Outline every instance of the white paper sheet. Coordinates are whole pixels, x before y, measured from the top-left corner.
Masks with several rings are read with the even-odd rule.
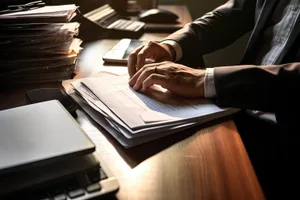
[[[130,129],[127,125],[112,112],[93,94],[80,84],[80,81],[73,81],[70,83],[74,88],[86,102],[88,104],[93,108],[103,115],[109,122],[113,124],[117,127],[119,128],[119,130],[126,134],[126,137],[130,138],[135,137],[139,137],[133,135],[145,135],[163,131],[168,131],[175,128],[193,125],[195,124],[195,122],[189,123],[184,123],[180,122],[166,125],[160,125],[149,127],[142,128],[135,130]],[[71,94],[73,93],[69,92],[67,93]]]
[[[40,8],[24,11],[11,13],[0,15],[0,19],[3,18],[11,17],[15,16],[22,17],[20,16],[26,17],[43,16],[47,16],[51,17],[56,16],[62,17],[60,16],[67,16],[70,12],[74,12],[77,8],[78,7],[74,4],[71,4],[67,5],[49,6],[45,6]]]
[[[133,130],[140,128],[177,122],[181,121],[184,122],[189,122],[192,120],[200,120],[200,118],[213,114],[217,117],[217,113],[225,112],[225,109],[220,108],[208,100],[200,99],[191,100],[179,98],[157,87],[156,89],[151,91],[150,96],[136,92],[128,84],[128,76],[120,76],[112,79],[98,78],[91,78],[85,79],[81,82],[92,91],[106,106],[109,109]],[[154,123],[155,113],[157,113],[157,119]],[[152,120],[152,124],[148,122]]]
[[[166,131],[159,134],[153,134],[135,138],[126,138],[123,134],[118,131],[108,123],[102,115],[87,104],[84,101],[84,100],[73,93],[71,96],[80,106],[92,119],[102,127],[117,140],[120,144],[126,148],[128,148],[143,144],[144,143],[158,139],[172,134],[181,130],[181,131],[188,128],[188,127],[183,128],[178,130],[175,129],[170,131]]]
[[[219,109],[222,111],[216,113],[212,113],[202,116],[202,118],[187,119],[178,122],[174,121],[166,123],[165,114],[161,113],[157,114],[157,111],[153,111],[148,109],[149,115],[141,117],[141,115],[136,115],[145,124],[149,123],[150,126],[140,127],[132,129],[114,112],[92,92],[84,86],[79,83],[93,79],[92,82],[96,79],[100,79],[105,83],[103,84],[98,82],[95,84],[100,84],[97,88],[102,90],[108,97],[113,98],[110,92],[118,92],[122,91],[122,85],[127,84],[128,77],[113,76],[101,72],[98,77],[64,81],[63,85],[67,92],[81,107],[92,119],[100,125],[116,139],[121,144],[126,148],[128,148],[148,142],[174,133],[179,132],[198,125],[204,124],[217,118],[224,117],[238,111],[237,109]],[[123,102],[114,107],[121,109],[124,105],[134,107],[136,103],[128,102]],[[178,109],[170,107],[161,110],[168,112],[171,111]],[[127,108],[125,113],[128,115],[132,115],[134,111]],[[108,82],[115,86],[119,84],[119,87],[106,88]],[[137,96],[133,90],[133,94],[128,92],[128,96]],[[193,106],[195,104],[190,102],[189,106]],[[160,116],[156,120],[155,117],[156,114]],[[141,109],[141,113],[145,112],[145,109]],[[143,107],[143,103],[137,107]],[[115,98],[112,102],[116,103]],[[73,84],[75,88],[72,87]]]

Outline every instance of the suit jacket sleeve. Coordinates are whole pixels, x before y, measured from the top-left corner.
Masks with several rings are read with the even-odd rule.
[[[232,66],[215,68],[214,73],[214,78],[217,97],[217,104],[222,107],[232,107],[265,111],[277,113],[292,112],[297,108],[300,101],[300,62],[291,63],[280,65],[257,66],[249,65]]]
[[[183,51],[183,56],[179,63],[182,63],[192,67],[203,64],[199,58],[201,58],[203,54],[211,52],[224,47],[232,43],[244,34],[251,30],[254,26],[255,0],[229,0],[227,3],[206,14],[202,17],[197,19],[191,23],[188,24],[183,28],[167,37],[166,39],[175,41],[179,43]]]

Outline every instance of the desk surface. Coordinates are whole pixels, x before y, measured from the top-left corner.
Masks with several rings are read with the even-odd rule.
[[[117,177],[120,184],[120,189],[116,196],[117,199],[143,200],[196,199],[211,200],[222,199],[254,199],[258,200],[265,199],[243,144],[235,126],[233,121],[229,120],[206,128],[202,127],[197,131],[184,132],[160,139],[141,146],[126,150],[116,143],[113,138],[102,129],[87,118],[85,114],[79,113],[78,122],[91,138],[97,146],[97,150],[103,159],[109,166],[113,174]],[[102,40],[88,45],[85,49],[79,66],[78,77],[91,75],[108,67],[103,65],[101,56],[117,42],[116,40]],[[50,84],[30,85],[11,88],[2,88],[0,94],[0,110],[26,104],[24,94],[27,90],[35,88],[52,87],[61,87],[60,83],[54,83]],[[142,39],[150,39],[155,40],[163,38],[167,34],[145,34]],[[118,70],[125,67],[113,66]]]

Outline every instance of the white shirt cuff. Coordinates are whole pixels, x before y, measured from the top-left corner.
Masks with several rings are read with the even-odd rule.
[[[182,52],[182,48],[181,48],[180,44],[175,41],[171,40],[164,40],[166,41],[162,41],[161,44],[167,44],[173,47],[175,51],[176,55],[175,62],[181,59],[183,54]]]
[[[214,68],[207,68],[205,72],[204,85],[204,94],[205,98],[215,98],[216,96],[216,92],[214,78]]]

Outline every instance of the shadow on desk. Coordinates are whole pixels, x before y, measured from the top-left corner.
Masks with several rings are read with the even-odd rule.
[[[87,115],[87,116],[92,124],[101,131],[101,132],[106,138],[114,147],[118,153],[131,168],[135,167],[145,160],[175,144],[182,140],[187,138],[194,134],[201,129],[207,128],[225,121],[231,120],[233,116],[229,116],[222,118],[220,118],[210,122],[203,125],[197,126],[184,131],[185,132],[180,132],[158,139],[133,147],[126,149],[115,140],[108,132],[95,122]]]

